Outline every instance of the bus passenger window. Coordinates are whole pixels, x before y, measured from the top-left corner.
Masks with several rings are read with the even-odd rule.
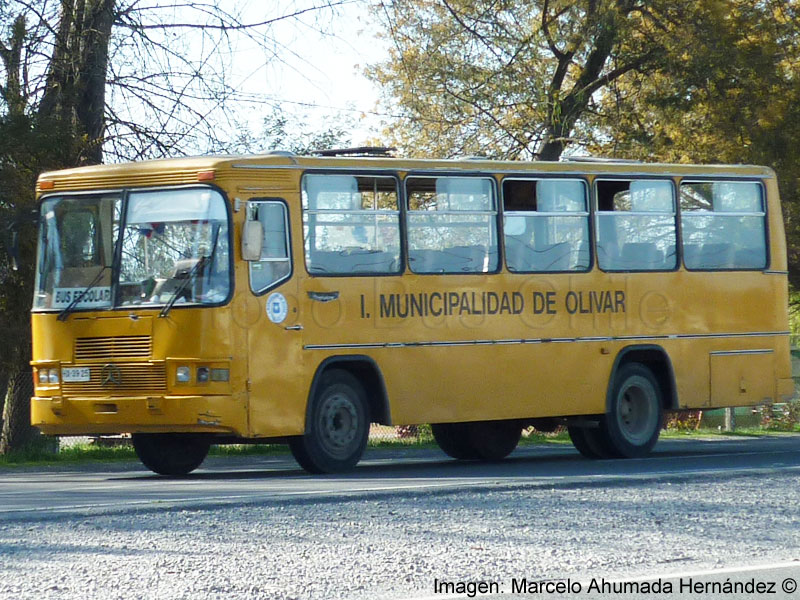
[[[407,223],[410,267],[414,273],[484,273],[497,271],[498,265],[497,210],[492,179],[487,178],[466,177],[411,177],[406,180],[408,203]]]
[[[597,242],[598,264],[604,271],[640,271],[671,270],[677,267],[675,206],[672,182],[667,180],[601,180],[596,183],[598,209],[597,214]]]
[[[722,269],[764,269],[767,264],[765,211],[761,184],[754,182],[683,182],[680,187],[680,198],[684,259],[687,268],[699,270]]]
[[[507,267],[510,272],[539,272],[584,271],[590,267],[589,233],[586,186],[583,181],[555,179],[533,180],[505,179],[503,183],[504,223],[504,237]]]
[[[255,293],[261,293],[290,276],[291,266],[288,238],[288,217],[285,203],[277,201],[250,201],[248,205],[248,219],[261,221],[263,229],[262,247],[260,259],[249,263],[251,290]]]
[[[304,176],[302,190],[304,241],[307,271],[314,275],[394,274],[401,272],[400,249],[399,213],[397,181],[392,177],[316,174]]]

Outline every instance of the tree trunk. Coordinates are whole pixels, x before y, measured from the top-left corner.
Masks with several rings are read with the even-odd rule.
[[[5,398],[7,390],[8,377],[6,372],[0,372],[0,432],[2,432],[2,428],[4,420],[3,416],[5,403]]]
[[[19,450],[28,445],[38,434],[36,429],[30,425],[30,401],[33,391],[32,371],[26,360],[21,364],[8,376],[8,383],[3,410],[2,434],[0,436],[0,454],[6,454],[12,451]]]
[[[83,50],[83,65],[78,78],[78,89],[81,95],[77,100],[76,112],[79,122],[87,136],[90,144],[86,152],[85,161],[90,164],[98,164],[102,162],[102,148],[105,130],[105,103],[106,75],[108,64],[108,50],[114,18],[114,0],[98,0],[87,3],[82,44]]]

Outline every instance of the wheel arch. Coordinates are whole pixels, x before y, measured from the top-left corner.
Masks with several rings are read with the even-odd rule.
[[[662,394],[662,409],[667,410],[675,410],[679,408],[677,388],[674,371],[671,359],[663,347],[653,344],[635,345],[625,347],[617,354],[609,377],[606,398],[606,413],[610,410],[611,397],[615,379],[618,371],[623,365],[631,363],[639,363],[649,368],[659,384]]]
[[[308,428],[311,421],[310,416],[311,406],[323,374],[331,368],[340,369],[348,372],[355,377],[364,388],[370,412],[370,421],[376,423],[384,425],[392,425],[388,395],[382,373],[374,358],[364,355],[344,355],[325,358],[318,366],[311,383],[307,399],[305,417],[305,432],[309,433]]]

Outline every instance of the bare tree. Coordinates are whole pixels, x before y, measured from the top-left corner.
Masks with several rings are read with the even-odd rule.
[[[34,182],[40,171],[112,160],[160,157],[224,147],[236,133],[236,101],[242,98],[231,75],[233,62],[244,62],[255,68],[288,54],[272,34],[275,22],[317,15],[321,25],[336,7],[353,0],[308,0],[301,5],[293,2],[273,17],[249,21],[229,7],[235,2],[132,0],[0,0],[0,189],[0,246],[5,246],[8,222],[19,221],[32,210]],[[0,347],[1,381],[8,381],[0,449],[0,453],[25,445],[33,433],[27,421],[31,390],[29,312],[32,293],[34,253],[34,227],[28,226],[23,237],[21,271],[13,272],[4,256],[0,260],[0,332],[8,341]],[[253,55],[264,57],[254,64]]]

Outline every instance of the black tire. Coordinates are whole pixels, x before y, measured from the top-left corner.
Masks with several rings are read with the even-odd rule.
[[[652,450],[659,437],[663,419],[662,400],[662,392],[657,380],[650,369],[640,363],[629,363],[620,367],[614,379],[607,415],[601,421],[599,431],[608,448],[619,457],[628,458],[637,458],[645,456]]]
[[[173,433],[167,434],[147,434],[141,433],[132,435],[133,447],[140,461],[149,469],[157,474],[171,476],[179,476],[188,474],[201,465],[208,453],[210,446],[210,439],[202,435]]]
[[[521,436],[522,428],[519,423],[512,421],[486,421],[469,423],[469,433],[468,437],[470,446],[480,460],[497,461],[506,458],[517,446]]]
[[[289,447],[296,461],[309,473],[333,473],[351,470],[358,462],[363,454],[368,439],[370,420],[369,410],[364,389],[354,376],[343,370],[332,369],[323,373],[310,408],[306,435],[290,438]]]
[[[571,440],[574,446],[583,457],[591,459],[600,459],[611,458],[616,456],[611,450],[605,442],[599,429],[573,426],[568,426],[568,432]]]
[[[583,457],[593,459],[600,458],[600,454],[596,453],[588,441],[585,434],[587,430],[586,428],[572,426],[568,426],[567,428],[569,436],[574,446]]]
[[[471,445],[470,439],[469,424],[465,423],[440,423],[431,425],[432,433],[441,450],[451,457],[460,460],[472,460],[480,458]]]

